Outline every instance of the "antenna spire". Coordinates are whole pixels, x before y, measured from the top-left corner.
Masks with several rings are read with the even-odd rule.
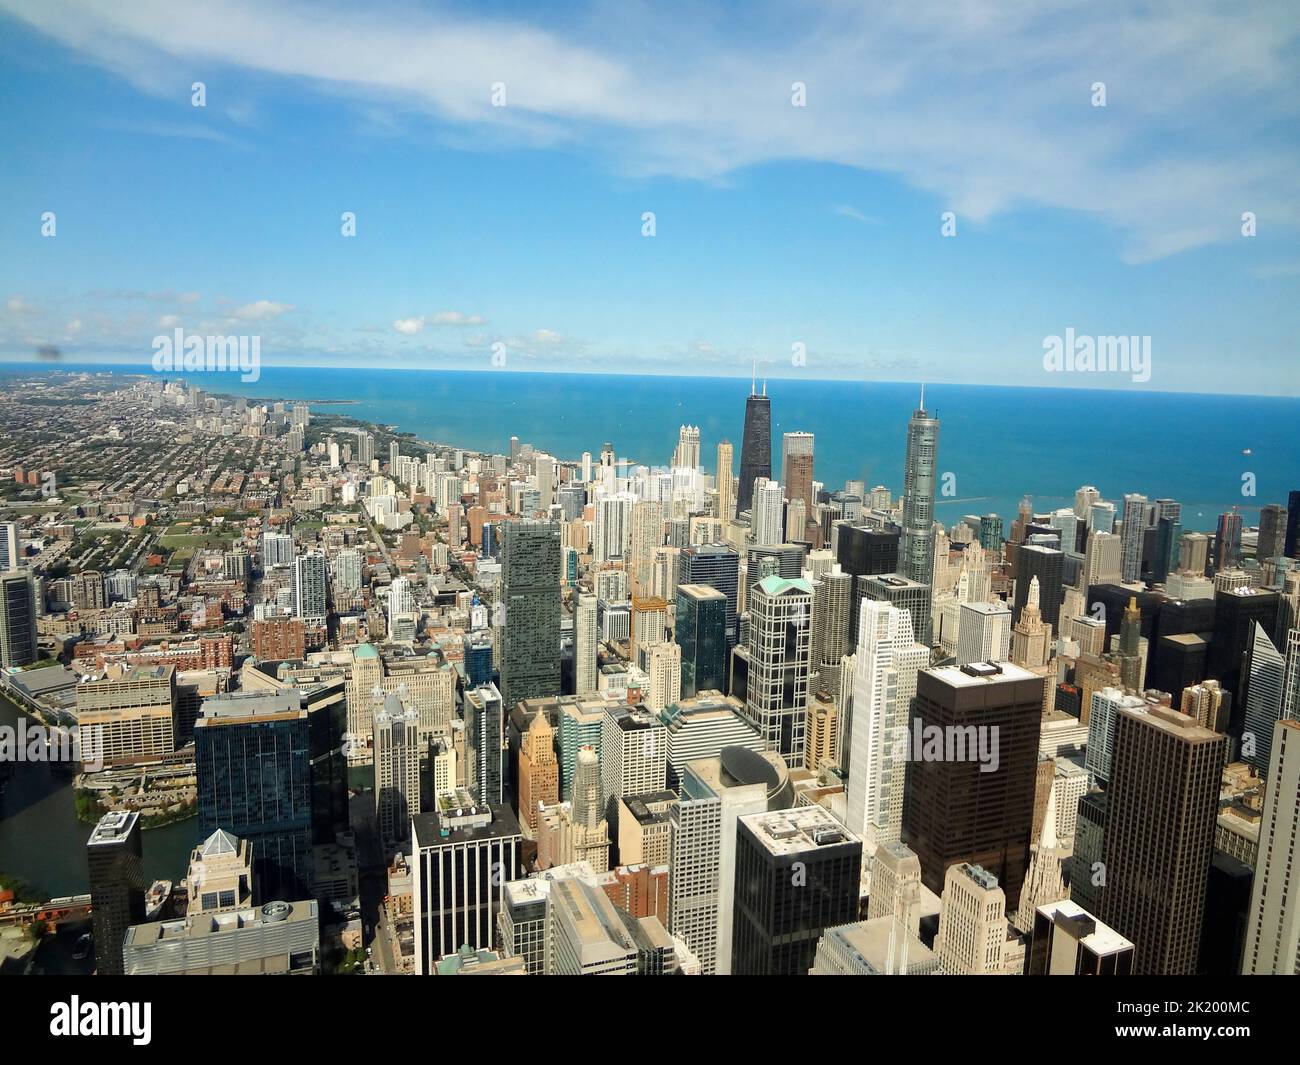
[[[752,365],[751,395],[757,394],[756,363],[756,359],[754,359]]]
[[[920,397],[920,409],[923,410],[925,409],[925,402],[924,398],[925,388],[925,384],[923,381],[921,384]]]

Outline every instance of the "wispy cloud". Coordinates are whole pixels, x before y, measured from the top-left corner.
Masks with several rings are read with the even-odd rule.
[[[494,14],[331,8],[286,1],[180,6],[160,0],[0,0],[0,7],[151,92],[175,98],[198,74],[229,66],[301,82],[354,101],[373,127],[387,105],[432,116],[442,134],[465,146],[518,142],[585,146],[631,174],[713,179],[747,166],[780,159],[812,160],[897,175],[962,217],[980,223],[1022,206],[1082,212],[1119,232],[1126,260],[1140,262],[1239,237],[1237,219],[1248,209],[1277,229],[1300,225],[1292,182],[1300,157],[1293,131],[1300,104],[1295,56],[1300,34],[1300,5],[1257,3],[1227,7],[1209,0],[1165,0],[1119,9],[1085,0],[1008,4],[994,0],[898,0],[859,8],[829,0],[803,8],[795,25],[782,5],[746,6],[744,34],[714,8],[595,4],[567,15],[560,33]],[[805,107],[792,105],[793,83],[806,85]],[[1106,107],[1092,106],[1097,82],[1106,86]]]

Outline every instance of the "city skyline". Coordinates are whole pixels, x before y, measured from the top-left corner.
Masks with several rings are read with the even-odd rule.
[[[516,9],[388,10],[311,25],[293,4],[176,14],[6,0],[3,86],[30,106],[6,126],[13,160],[1,187],[0,357],[19,361],[52,346],[70,360],[147,362],[154,337],[180,327],[194,334],[260,336],[265,365],[400,366],[550,370],[748,376],[756,358],[769,376],[1296,395],[1300,390],[1294,355],[1300,270],[1287,174],[1294,171],[1295,52],[1300,19],[1262,6],[1225,17],[1203,6],[1174,34],[1172,9],[1119,15],[1061,3],[1054,17],[973,6],[949,24],[919,12],[881,11],[872,22],[835,7],[817,8],[789,41],[773,9],[758,9],[749,34],[725,40],[707,17],[578,9],[543,30]],[[1054,337],[1149,340],[1150,374],[1050,372],[1042,362]],[[682,45],[676,64],[641,52],[620,29],[647,31]],[[906,55],[921,22],[936,36],[926,57]],[[411,63],[408,39],[453,62]],[[293,55],[266,51],[259,40],[297,38]],[[1046,61],[1025,74],[1014,64],[1032,45]],[[1103,61],[1081,44],[1114,33]],[[1005,59],[976,59],[998,40]],[[1154,36],[1168,43],[1155,57],[1143,47]]]

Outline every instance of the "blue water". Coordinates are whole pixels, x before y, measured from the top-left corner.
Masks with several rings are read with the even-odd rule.
[[[1091,483],[1113,502],[1129,491],[1183,502],[1185,530],[1211,531],[1217,515],[1237,505],[1250,525],[1264,503],[1285,503],[1289,490],[1300,489],[1300,398],[1201,395],[1119,390],[1086,390],[928,385],[925,402],[941,419],[939,470],[954,474],[955,496],[938,500],[938,516],[948,524],[968,513],[997,513],[1012,520],[1022,495],[1031,495],[1036,511],[1072,504],[1075,488]],[[743,379],[478,371],[330,369],[264,367],[259,381],[245,384],[234,373],[181,375],[208,391],[265,399],[354,400],[324,410],[397,427],[422,439],[480,450],[507,452],[511,435],[567,460],[598,453],[604,440],[612,441],[619,456],[652,465],[669,462],[682,422],[701,427],[703,461],[712,470],[718,440],[731,439],[738,469],[744,402],[751,383]],[[798,430],[816,433],[815,476],[833,490],[854,478],[900,491],[906,425],[920,388],[910,384],[779,379],[770,383],[777,473],[781,432]],[[64,365],[59,369],[153,373],[144,368]],[[1255,495],[1243,495],[1244,474],[1254,474]],[[0,375],[49,367],[10,365]]]

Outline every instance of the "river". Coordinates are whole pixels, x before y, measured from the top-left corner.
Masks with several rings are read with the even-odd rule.
[[[44,898],[87,893],[88,883],[85,848],[92,826],[76,820],[72,776],[45,763],[16,762],[7,788],[0,798],[0,872],[24,880]],[[157,878],[178,881],[186,875],[189,855],[199,836],[199,819],[192,818],[143,832],[143,859],[146,884]],[[0,726],[15,726],[21,714],[6,698],[0,696]]]

